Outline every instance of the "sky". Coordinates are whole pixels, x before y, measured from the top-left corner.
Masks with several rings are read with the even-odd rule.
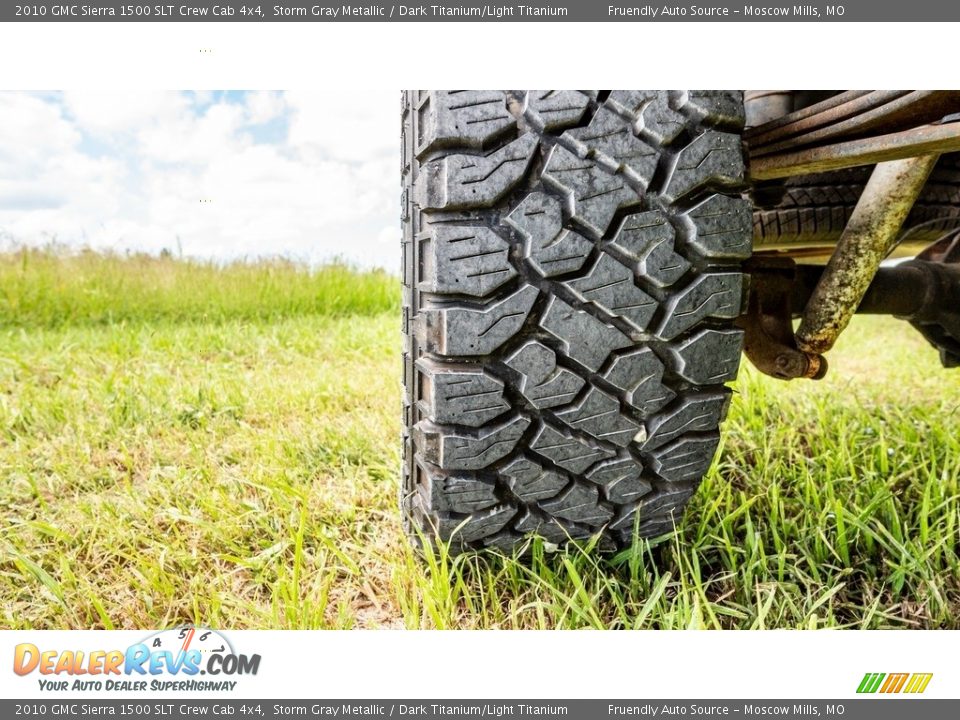
[[[366,91],[353,93],[320,91],[48,93],[0,92],[0,247],[57,243],[69,247],[157,253],[167,250],[188,256],[226,261],[278,255],[316,264],[337,258],[362,266],[398,270],[400,260],[399,91]]]

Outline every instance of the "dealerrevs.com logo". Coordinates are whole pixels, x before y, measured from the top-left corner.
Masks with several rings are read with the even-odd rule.
[[[885,694],[920,694],[924,692],[933,677],[932,673],[868,673],[864,675],[857,689],[857,694],[872,694],[876,693]]]
[[[237,684],[236,676],[257,675],[262,656],[237,653],[230,642],[221,632],[199,627],[180,627],[157,633],[122,650],[106,650],[46,649],[31,643],[22,643],[15,646],[13,670],[19,677],[36,674],[40,689],[46,691],[101,691],[140,692],[148,690],[189,691],[233,691]]]

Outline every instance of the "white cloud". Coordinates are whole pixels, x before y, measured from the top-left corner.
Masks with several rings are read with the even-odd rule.
[[[245,106],[249,122],[256,124],[263,124],[280,117],[286,109],[286,101],[282,93],[269,91],[255,91],[247,94]]]
[[[153,92],[149,91],[112,93],[83,91],[69,91],[63,97],[65,108],[80,130],[99,136],[104,136],[135,131],[147,124],[159,124],[180,116],[188,109],[189,101],[185,94],[173,92]]]
[[[360,93],[353,95],[318,93],[249,93],[240,97],[218,94],[202,97],[178,93],[69,94],[61,97],[38,97],[17,93],[0,93],[0,112],[6,130],[0,136],[0,231],[20,242],[41,243],[53,238],[70,245],[155,252],[181,244],[187,254],[224,259],[280,254],[316,262],[338,256],[366,265],[397,268],[399,258],[397,148],[397,101],[384,108],[385,96]]]
[[[228,157],[250,144],[250,138],[243,132],[244,118],[243,108],[234,104],[218,103],[210,106],[199,115],[187,109],[174,116],[165,117],[162,121],[144,122],[136,132],[139,153],[142,158],[158,163],[169,164],[179,163],[204,166],[219,158]]]
[[[325,157],[349,161],[367,160],[389,154],[398,158],[400,142],[400,95],[398,91],[366,90],[313,92],[293,91],[286,93],[286,99],[292,111],[290,143],[304,151]]]
[[[3,120],[3,130],[0,134],[0,178],[28,177],[35,172],[57,158],[71,152],[81,140],[81,134],[63,115],[59,106],[31,96],[15,93],[0,93],[0,116]]]

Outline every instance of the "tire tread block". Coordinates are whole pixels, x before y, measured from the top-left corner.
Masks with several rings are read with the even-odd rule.
[[[420,135],[417,152],[420,157],[426,152],[453,146],[480,149],[487,143],[515,127],[516,121],[507,108],[507,96],[503,91],[493,90],[474,91],[470,90],[455,91],[436,91],[428,93],[428,98],[419,113],[420,121]]]
[[[739,272],[705,274],[698,276],[686,287],[676,293],[666,304],[666,315],[657,333],[663,340],[670,340],[693,327],[706,318],[717,318],[734,319],[740,315],[742,299],[742,276]]]
[[[663,195],[670,203],[708,185],[737,186],[742,183],[745,171],[739,135],[710,131],[695,139],[681,150]]]
[[[584,277],[564,283],[581,301],[593,304],[609,315],[623,318],[639,331],[644,331],[657,309],[657,301],[635,285],[632,271],[607,254],[601,254],[596,263]]]
[[[480,309],[460,307],[424,311],[427,350],[448,356],[476,356],[490,354],[515,335],[523,325],[539,293],[535,287],[526,285],[507,297],[486,308]]]
[[[537,150],[538,140],[536,134],[528,133],[486,156],[461,154],[454,154],[426,164],[421,168],[420,190],[420,209],[457,210],[490,207],[508,193],[524,176]]]
[[[543,131],[550,132],[574,125],[581,121],[589,106],[591,98],[582,92],[573,90],[527,90],[526,116],[529,121]]]
[[[609,173],[592,160],[581,158],[562,146],[556,145],[550,152],[543,175],[544,182],[565,195],[570,206],[571,218],[580,224],[596,239],[604,235],[618,210],[640,204],[641,196],[630,187],[623,176]]]
[[[514,525],[515,529],[527,535],[538,535],[548,542],[557,544],[565,542],[570,539],[581,539],[587,537],[591,534],[591,530],[582,526],[562,524],[555,519],[548,516],[543,516],[535,512],[527,511]]]
[[[465,294],[477,297],[483,297],[518,275],[509,260],[509,244],[490,229],[485,227],[453,226],[436,226],[430,228],[428,244],[428,268],[424,274],[430,276],[421,283],[424,290],[440,294]]]
[[[669,482],[698,481],[708,470],[713,460],[719,440],[717,436],[697,437],[681,438],[650,453],[650,468],[662,478]]]
[[[519,457],[502,469],[500,473],[513,494],[523,501],[528,503],[553,497],[568,484],[568,478],[553,470],[546,470],[539,464],[525,457]]]
[[[452,512],[467,514],[486,509],[498,504],[499,500],[496,494],[496,486],[493,481],[465,476],[449,476],[425,472],[426,491],[430,499],[430,508],[435,511]]]
[[[690,267],[690,263],[674,250],[675,231],[663,211],[655,210],[630,215],[626,217],[610,243],[635,263],[637,273],[661,288],[674,284]]]
[[[544,193],[536,192],[528,195],[506,218],[505,222],[516,230],[524,239],[526,260],[541,276],[548,277],[580,270],[593,248],[593,243],[577,233],[562,226],[562,210],[559,200]]]
[[[688,432],[712,432],[716,430],[726,410],[728,402],[728,394],[722,391],[712,391],[684,397],[676,407],[656,415],[647,422],[648,437],[643,446],[644,450],[649,452]]]
[[[631,534],[635,525],[639,525],[637,534],[641,537],[651,537],[672,531],[674,524],[680,522],[684,506],[694,492],[694,488],[687,486],[668,486],[658,488],[643,498],[634,506],[616,518],[609,526],[613,530]]]
[[[454,515],[440,514],[438,518],[438,530],[442,539],[462,543],[476,542],[497,533],[505,527],[517,514],[517,509],[510,505],[502,505],[488,510],[476,512],[465,518]]]
[[[614,452],[607,448],[594,445],[580,438],[556,429],[543,423],[530,444],[530,449],[568,471],[579,474],[587,470],[594,462],[614,456]]]
[[[417,444],[425,460],[445,470],[477,470],[482,469],[510,454],[514,449],[531,421],[523,416],[518,416],[494,428],[485,428],[469,434],[422,420],[415,428]]]
[[[602,322],[586,311],[575,309],[557,297],[552,297],[540,323],[543,328],[564,344],[564,354],[593,371],[598,371],[613,351],[633,345],[632,341],[615,327]]]
[[[510,409],[510,405],[503,397],[504,383],[476,366],[449,366],[422,358],[416,365],[425,378],[424,402],[429,416],[436,424],[457,424],[477,427],[491,420]]]
[[[745,199],[716,194],[691,209],[687,213],[694,227],[694,233],[688,244],[700,255],[706,259],[748,259],[752,253],[751,230],[753,218],[749,201]]]
[[[645,142],[636,135],[630,121],[626,120],[607,107],[601,107],[594,116],[588,126],[567,131],[564,136],[575,148],[579,157],[594,159],[611,173],[621,173],[633,182],[645,189],[654,175],[659,159],[659,151]]]
[[[609,442],[620,447],[626,447],[634,438],[641,427],[622,415],[620,405],[616,398],[595,387],[591,387],[585,396],[577,403],[567,409],[556,411],[557,417],[572,428],[587,433],[601,441]]]
[[[608,98],[606,104],[620,114],[633,119],[636,131],[661,146],[669,144],[682,132],[687,123],[687,118],[671,107],[668,91],[641,90],[643,91],[629,90],[627,91],[613,91]]]
[[[571,402],[586,382],[583,378],[569,370],[558,366],[554,351],[539,342],[531,340],[505,361],[506,365],[522,375],[518,388],[525,398],[539,410]]]
[[[728,329],[722,330],[706,328],[678,345],[671,346],[669,350],[674,360],[674,370],[681,377],[696,385],[711,385],[734,380],[737,374],[743,343],[743,331],[738,329]]]
[[[575,482],[566,490],[553,500],[539,503],[540,507],[551,515],[567,520],[592,526],[602,525],[612,518],[614,514],[612,510],[600,504],[600,495],[597,487],[588,483]]]
[[[619,504],[632,502],[650,493],[653,486],[641,476],[644,467],[632,458],[621,458],[600,464],[594,468],[586,475],[587,479],[602,487],[607,500]]]
[[[691,90],[682,94],[679,106],[680,111],[693,116],[700,122],[708,125],[717,126],[738,130],[743,128],[745,120],[741,93],[733,91],[711,90]]]
[[[665,367],[650,347],[646,347],[615,358],[610,368],[604,376],[607,381],[624,391],[627,403],[640,411],[645,417],[658,411],[675,397],[675,392],[662,383]]]

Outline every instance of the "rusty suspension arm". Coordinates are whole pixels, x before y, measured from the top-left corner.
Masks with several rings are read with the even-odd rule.
[[[882,261],[894,247],[902,225],[911,210],[939,156],[932,154],[908,159],[877,164],[810,299],[806,304],[796,336],[798,346],[803,352],[821,354],[830,349],[841,332],[845,329],[864,296]]]
[[[793,290],[796,279],[793,260],[757,260],[751,264],[751,296],[747,314],[739,322],[744,331],[745,353],[761,371],[782,379],[804,377],[818,379],[826,373],[827,365],[823,354],[831,348],[862,302],[882,262],[894,245],[902,225],[937,160],[937,154],[878,164],[863,192],[828,264],[801,305]],[[794,333],[791,320],[795,314],[802,317],[798,331]]]

